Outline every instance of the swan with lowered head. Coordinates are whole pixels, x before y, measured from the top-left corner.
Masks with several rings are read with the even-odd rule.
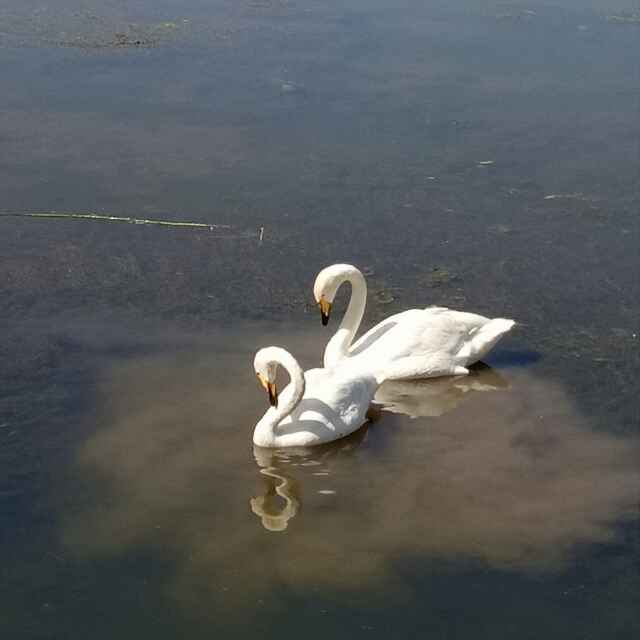
[[[348,363],[363,371],[371,371],[378,381],[421,378],[468,374],[467,367],[483,358],[515,324],[513,320],[501,318],[490,319],[480,315],[452,310],[444,307],[428,307],[424,309],[411,309],[391,316],[379,323],[352,344],[365,311],[367,291],[364,275],[355,267],[347,264],[335,264],[320,271],[314,283],[314,296],[320,308],[323,325],[328,323],[334,297],[342,284],[348,281],[351,285],[351,297],[344,317],[337,331],[327,344],[324,355],[324,367],[334,367]]]
[[[276,347],[269,347],[258,350],[254,359],[254,368],[261,385],[267,390],[271,406],[255,426],[253,437],[254,444],[263,447],[311,446],[336,440],[357,430],[365,423],[369,407],[378,385],[374,376],[345,367],[334,369],[311,369],[304,372],[293,356],[284,349]],[[279,396],[276,385],[276,376],[279,365],[283,367],[290,376],[290,382]]]

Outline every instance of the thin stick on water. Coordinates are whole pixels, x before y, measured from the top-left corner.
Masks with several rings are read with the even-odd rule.
[[[264,228],[265,227],[261,226],[259,232],[259,245],[262,245],[264,233]]]
[[[0,217],[15,217],[48,218],[86,220],[108,222],[116,222],[140,225],[156,225],[170,227],[181,227],[211,230],[222,229],[232,229],[233,227],[229,225],[212,224],[206,223],[172,221],[156,219],[149,219],[132,217],[104,215],[92,213],[74,213],[40,212],[33,213],[23,212],[0,212]]]

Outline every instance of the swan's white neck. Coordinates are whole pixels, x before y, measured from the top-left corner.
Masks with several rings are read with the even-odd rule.
[[[338,329],[325,348],[324,359],[324,367],[334,367],[341,359],[347,356],[351,345],[364,315],[366,305],[367,289],[364,277],[360,271],[354,267],[346,266],[334,276],[334,286],[336,291],[344,282],[349,282],[351,286],[351,297],[344,317]]]
[[[305,383],[304,372],[293,356],[283,349],[273,347],[268,363],[283,366],[291,378],[292,393],[287,392],[284,398],[277,407],[270,407],[258,423],[254,431],[254,443],[260,446],[270,447],[275,446],[276,442],[278,424],[293,411],[303,397],[305,390]]]

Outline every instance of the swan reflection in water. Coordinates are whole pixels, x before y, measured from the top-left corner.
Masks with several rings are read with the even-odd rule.
[[[260,452],[256,452],[254,446],[254,456],[258,465],[262,467],[259,472],[264,476],[266,487],[265,493],[250,499],[251,511],[260,518],[263,527],[268,531],[279,532],[286,530],[289,520],[297,514],[300,506],[299,491],[296,481],[278,469],[275,452],[270,452],[273,459],[260,461]],[[284,506],[279,506],[274,499],[278,495],[284,502]]]
[[[323,446],[273,449],[254,446],[253,452],[266,486],[265,494],[250,498],[251,511],[260,518],[263,527],[268,531],[281,532],[286,530],[290,520],[296,516],[301,506],[302,494],[300,484],[294,477],[294,467],[302,465],[317,465],[316,474],[329,474],[327,462],[341,453],[355,450],[364,440],[368,429],[367,424],[349,436]],[[382,385],[376,394],[375,401],[383,410],[412,417],[440,416],[451,410],[475,392],[483,392],[509,388],[509,383],[504,377],[482,362],[471,367],[469,376],[446,377],[413,381],[390,381]]]
[[[314,466],[313,475],[318,476],[330,475],[327,464],[339,455],[354,451],[365,440],[368,427],[365,425],[359,430],[340,440],[318,446],[288,448],[279,450],[254,446],[253,451],[254,457],[266,486],[265,493],[251,498],[249,502],[252,512],[260,518],[263,527],[268,531],[281,532],[286,530],[291,519],[296,516],[301,506],[301,486],[294,478],[291,469],[298,466]]]
[[[478,363],[469,367],[469,376],[451,376],[421,380],[401,380],[387,381],[377,390],[374,400],[382,409],[394,413],[407,415],[411,418],[422,417],[438,417],[453,409],[473,392],[483,392],[509,389],[509,382],[499,373],[484,363]]]

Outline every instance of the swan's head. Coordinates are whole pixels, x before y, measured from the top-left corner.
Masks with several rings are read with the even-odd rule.
[[[354,274],[358,274],[362,277],[360,271],[354,266],[347,264],[335,264],[321,270],[317,276],[313,287],[315,300],[320,309],[322,323],[325,327],[328,323],[331,312],[332,305],[337,291],[342,284],[347,280],[351,280]]]
[[[259,350],[254,357],[254,369],[260,384],[268,393],[270,405],[274,407],[278,406],[278,396],[276,382],[277,371],[283,350],[276,347],[268,347]]]

